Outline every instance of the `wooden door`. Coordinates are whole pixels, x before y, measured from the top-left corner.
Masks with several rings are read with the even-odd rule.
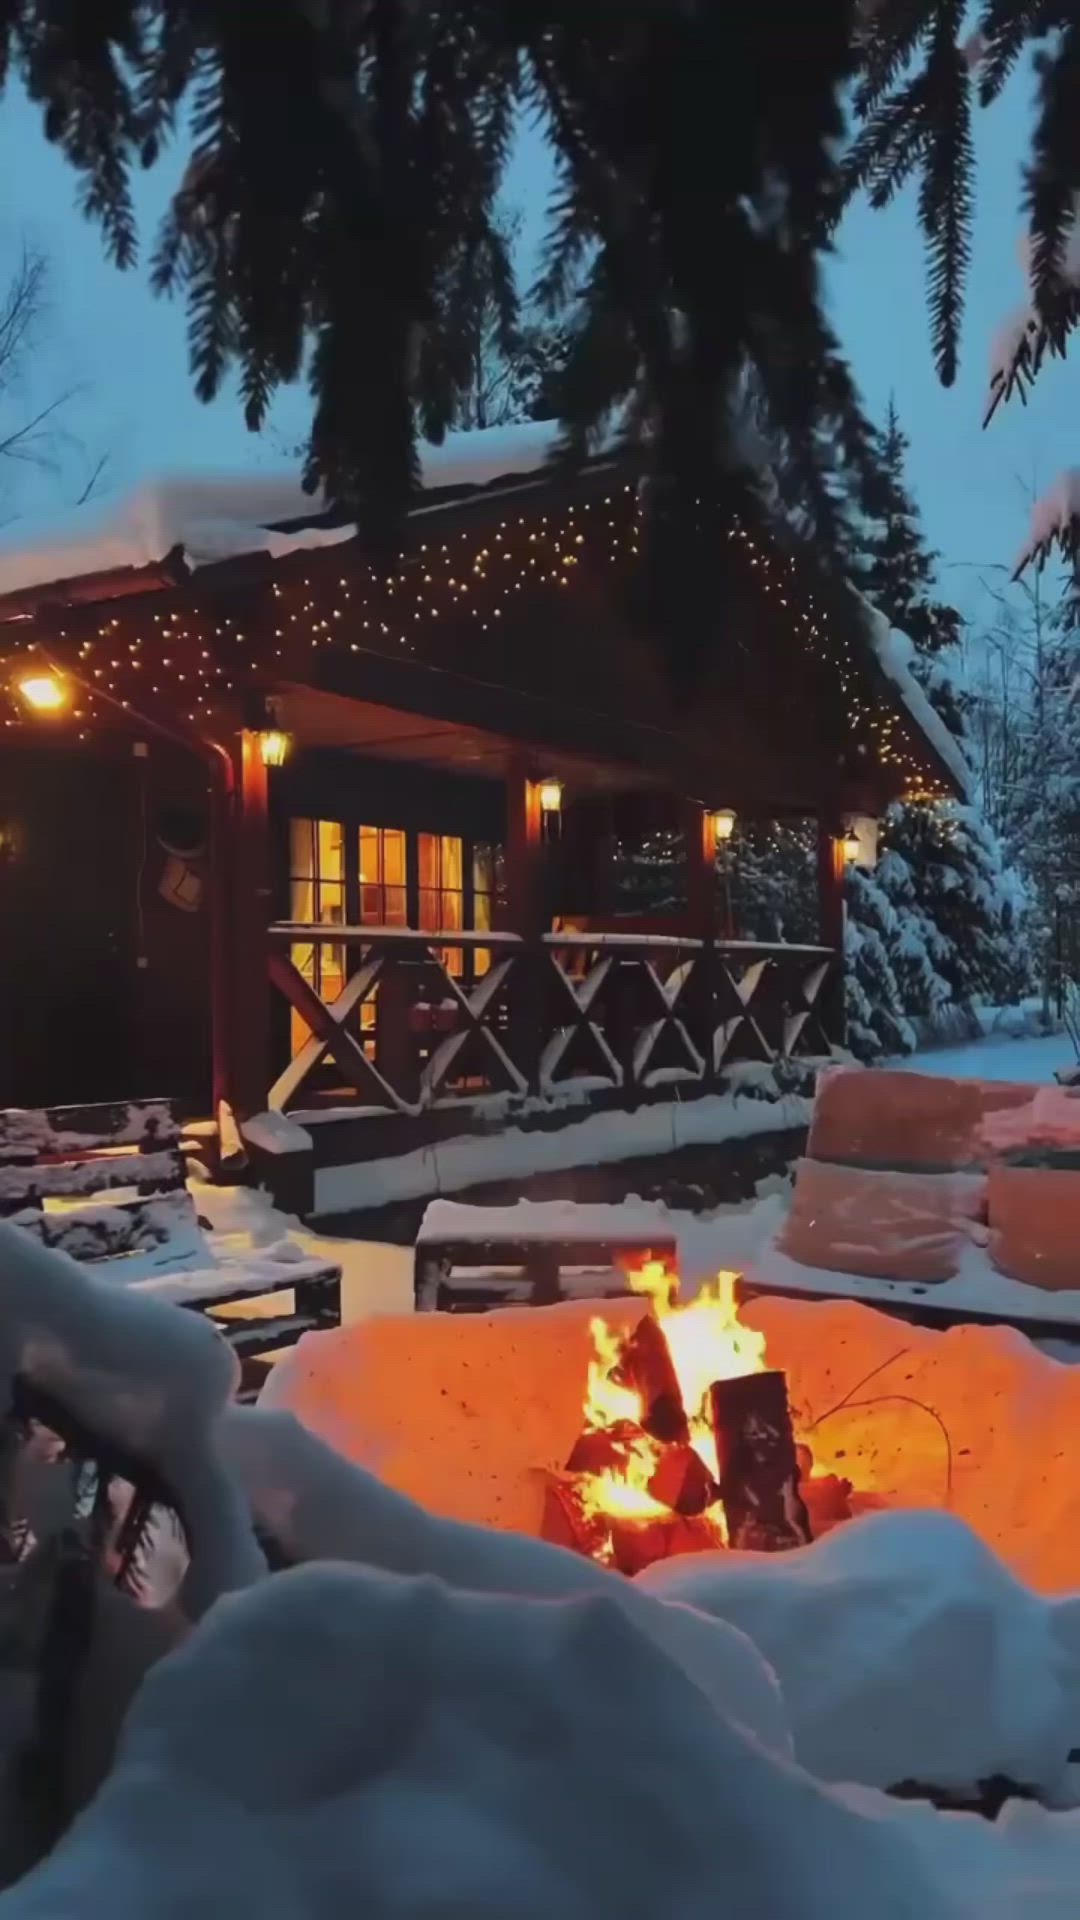
[[[141,838],[133,762],[98,758],[87,748],[59,748],[19,749],[0,755],[0,824],[9,849],[0,864],[0,1104],[33,1106],[128,1097],[138,1094],[135,1046]]]

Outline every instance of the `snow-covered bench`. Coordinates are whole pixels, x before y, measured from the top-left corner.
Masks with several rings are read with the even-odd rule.
[[[417,1237],[415,1255],[415,1301],[418,1310],[481,1311],[494,1307],[620,1296],[628,1292],[627,1271],[649,1260],[664,1260],[674,1269],[676,1247],[671,1222],[662,1210],[645,1205],[579,1205],[563,1202],[521,1202],[513,1207],[474,1206],[437,1199],[428,1206]]]
[[[340,1267],[305,1256],[288,1240],[267,1248],[238,1250],[216,1244],[200,1219],[188,1186],[174,1103],[164,1100],[39,1110],[0,1110],[0,1214],[46,1245],[61,1250],[117,1282],[212,1317],[241,1362],[243,1397],[251,1397],[265,1375],[266,1356],[295,1343],[304,1333],[340,1324]],[[275,1296],[290,1290],[292,1309],[284,1311]]]

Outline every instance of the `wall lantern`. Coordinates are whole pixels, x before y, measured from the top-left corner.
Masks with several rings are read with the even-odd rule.
[[[25,676],[17,682],[17,690],[20,696],[33,711],[42,715],[59,713],[68,705],[69,693],[64,682],[52,673],[44,672]]]
[[[845,818],[843,830],[840,841],[845,865],[850,866],[857,864],[871,871],[876,866],[878,851],[878,822],[875,817],[864,814],[851,814]]]
[[[283,767],[291,751],[292,739],[288,733],[276,726],[259,730],[257,736],[259,752],[263,765],[269,769]]]
[[[563,783],[555,778],[545,778],[538,782],[538,795],[542,838],[550,842],[560,839],[563,792]]]
[[[728,842],[732,837],[736,822],[736,815],[733,809],[727,808],[713,810],[711,817],[715,836],[717,842]]]

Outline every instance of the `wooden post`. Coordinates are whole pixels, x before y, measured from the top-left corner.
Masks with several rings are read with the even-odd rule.
[[[548,928],[548,910],[539,783],[531,777],[524,762],[515,757],[508,771],[506,785],[507,800],[506,863],[506,898],[509,929],[531,940]]]
[[[539,785],[522,758],[515,756],[508,769],[506,784],[507,815],[505,865],[507,929],[520,934],[529,948],[515,963],[510,1017],[512,1058],[534,1094],[540,1091],[540,1062],[543,1043],[543,1012],[548,958],[540,938],[549,925]]]
[[[713,814],[699,802],[687,799],[683,804],[683,830],[685,845],[687,910],[691,933],[697,938],[710,939],[716,936],[716,860],[717,846]]]
[[[822,1016],[830,1042],[843,1046],[845,1038],[844,997],[844,934],[845,926],[844,881],[845,865],[841,824],[831,813],[824,813],[818,817],[817,863],[820,933],[822,944],[831,948],[835,956],[833,973],[822,1007]]]
[[[820,926],[822,943],[842,954],[844,927],[844,862],[843,845],[839,823],[828,813],[818,818],[817,863]]]
[[[267,936],[271,904],[267,770],[261,757],[257,732],[245,727],[239,736],[239,766],[232,821],[231,930],[231,1103],[239,1119],[264,1110],[270,1083],[270,997]]]

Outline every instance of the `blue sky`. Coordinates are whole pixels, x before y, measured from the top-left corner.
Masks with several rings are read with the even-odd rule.
[[[1029,78],[1022,74],[978,126],[980,192],[961,377],[950,393],[940,388],[933,370],[925,311],[923,256],[909,195],[882,215],[857,205],[846,219],[827,278],[830,309],[872,413],[880,416],[893,393],[912,443],[910,475],[929,536],[942,555],[942,585],[974,613],[980,603],[979,569],[1012,559],[1027,520],[1026,489],[1046,485],[1063,466],[1080,461],[1080,431],[1072,431],[1080,366],[1056,365],[1045,371],[1027,409],[1014,400],[985,434],[980,419],[993,326],[1020,302],[1023,290],[1017,252],[1020,165],[1029,123]],[[163,469],[281,464],[280,440],[252,440],[230,397],[207,409],[193,399],[188,372],[182,308],[151,296],[143,269],[120,275],[103,258],[98,232],[77,211],[78,183],[60,155],[43,141],[36,110],[15,90],[0,103],[0,174],[7,188],[0,238],[6,252],[25,236],[49,255],[52,272],[51,307],[24,391],[0,406],[40,404],[61,388],[78,387],[66,415],[74,440],[62,449],[62,477],[25,471],[0,476],[0,519],[77,496],[99,454],[109,453],[109,485],[123,485]],[[526,244],[539,239],[548,174],[540,137],[525,130],[507,184],[507,196],[527,212]],[[179,166],[178,155],[136,183],[147,251]],[[288,440],[304,433],[303,395],[285,395],[275,411],[275,429]]]

